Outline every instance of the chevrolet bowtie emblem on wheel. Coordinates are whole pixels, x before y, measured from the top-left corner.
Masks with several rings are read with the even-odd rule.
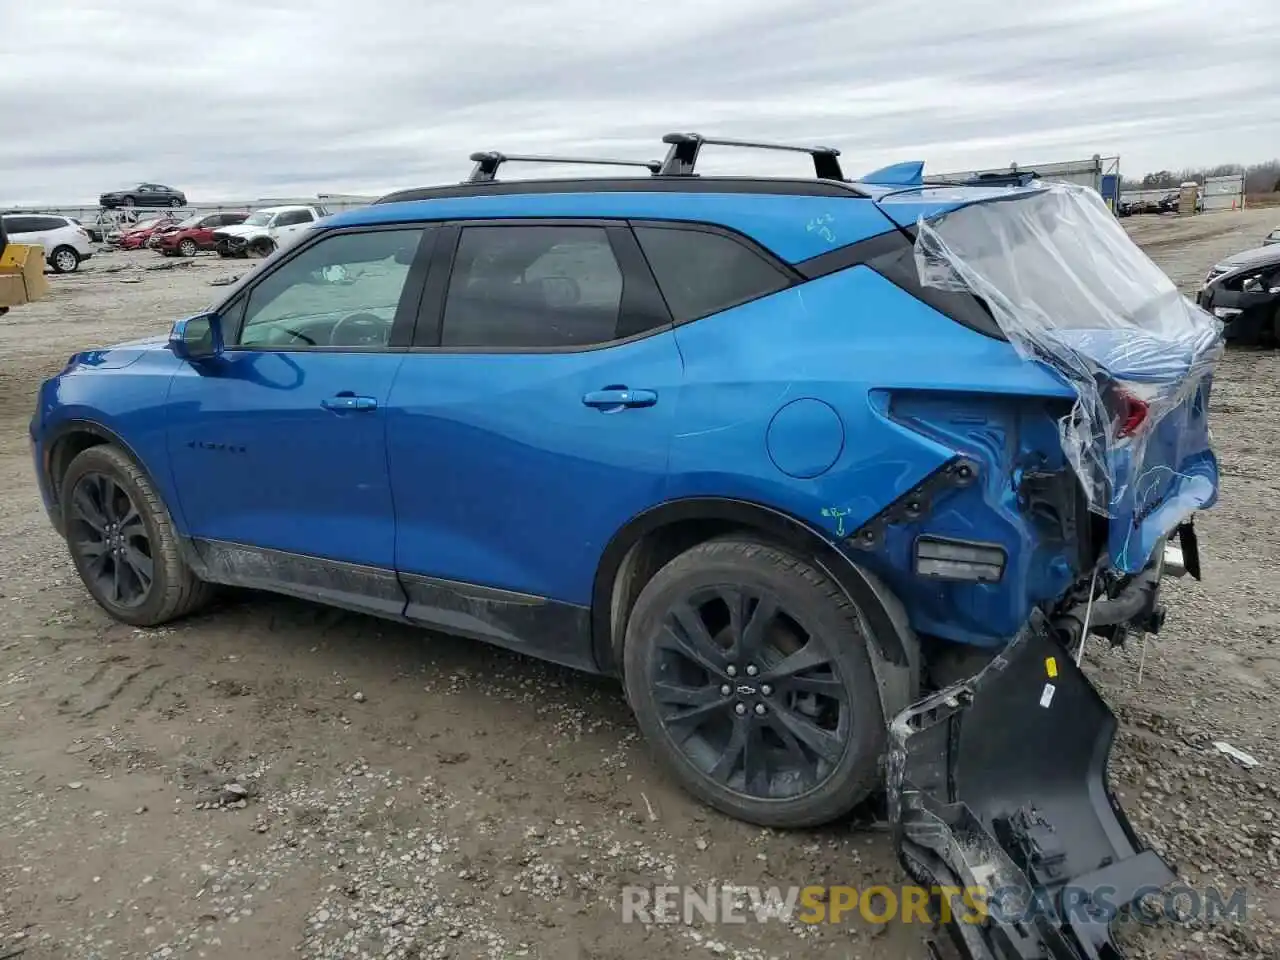
[[[737,694],[745,696],[751,696],[757,694],[757,688],[747,685],[739,685],[737,688]]]

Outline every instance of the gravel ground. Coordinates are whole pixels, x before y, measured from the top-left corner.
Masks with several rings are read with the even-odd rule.
[[[53,278],[54,296],[0,320],[0,503],[0,955],[25,947],[24,959],[234,956],[642,959],[656,955],[924,960],[920,925],[699,924],[644,927],[619,920],[620,888],[626,884],[892,884],[904,881],[884,832],[866,821],[798,834],[764,831],[725,819],[688,799],[655,770],[615,686],[480,646],[281,598],[238,593],[206,615],[169,628],[144,632],[111,622],[89,601],[40,507],[28,464],[25,429],[35,386],[77,349],[164,331],[169,320],[215,299],[208,281],[247,269],[204,256],[176,263],[145,253],[103,253],[74,276]],[[1274,351],[1230,350],[1218,378],[1211,409],[1223,472],[1222,503],[1200,521],[1206,580],[1170,584],[1168,624],[1158,640],[1119,651],[1091,648],[1087,666],[1122,720],[1112,771],[1136,826],[1193,887],[1246,890],[1245,921],[1136,926],[1124,932],[1130,955],[1280,957],[1280,787],[1276,741],[1280,701],[1280,536],[1265,504],[1278,494],[1280,359]],[[1251,244],[1273,225],[1273,211],[1248,211],[1192,219],[1134,218],[1125,225],[1174,279],[1190,291],[1214,260]],[[1258,760],[1250,769],[1214,749],[1223,740]]]

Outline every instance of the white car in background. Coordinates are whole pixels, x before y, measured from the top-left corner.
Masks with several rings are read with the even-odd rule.
[[[76,222],[69,217],[40,214],[6,214],[3,218],[5,231],[11,243],[42,246],[48,265],[57,273],[67,273],[75,271],[81,262],[93,256],[94,247],[86,231]]]
[[[243,223],[219,228],[213,232],[217,252],[223,257],[268,256],[278,248],[288,246],[328,213],[323,207],[307,205],[287,205],[259,209],[253,212]]]

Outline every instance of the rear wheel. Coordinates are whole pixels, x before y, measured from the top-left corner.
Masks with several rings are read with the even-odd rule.
[[[63,245],[55,248],[49,260],[54,271],[60,274],[72,272],[78,268],[80,261],[80,256],[74,248]]]
[[[168,512],[149,479],[117,446],[99,445],[84,450],[72,460],[62,480],[60,501],[65,512],[66,537],[73,562],[90,595],[115,619],[138,626],[157,626],[193,611],[208,601],[213,589],[194,575],[181,556],[177,535]]]
[[[838,586],[807,561],[778,548],[749,540],[727,539],[698,544],[663,567],[640,592],[627,627],[624,656],[626,693],[642,730],[666,766],[689,792],[730,816],[760,825],[793,828],[823,824],[848,812],[879,786],[887,733],[876,681],[858,613]]]
[[[194,240],[185,237],[178,245],[178,252],[185,257],[193,257],[196,255],[198,248]]]
[[[182,202],[176,198],[172,198],[169,204],[171,208],[178,208],[182,206]]]

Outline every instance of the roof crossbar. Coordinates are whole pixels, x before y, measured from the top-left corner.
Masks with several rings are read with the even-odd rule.
[[[663,136],[663,142],[669,145],[669,150],[659,172],[663,176],[692,176],[701,147],[708,145],[808,153],[813,159],[816,177],[820,179],[846,181],[838,160],[840,151],[834,148],[821,146],[808,146],[705,137],[695,133],[671,133]]]
[[[600,158],[505,154],[495,151],[472,153],[470,159],[476,164],[467,182],[494,181],[499,166],[508,161],[522,162],[643,167],[649,170],[651,174],[658,174],[661,164],[656,161],[640,161]]]

